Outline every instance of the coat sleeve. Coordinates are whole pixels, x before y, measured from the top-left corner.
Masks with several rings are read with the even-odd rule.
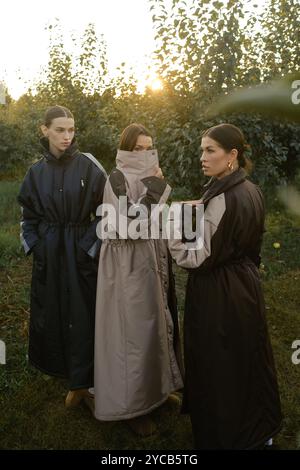
[[[170,230],[169,249],[172,256],[178,265],[184,268],[196,269],[196,268],[200,269],[205,265],[214,263],[214,260],[218,258],[219,255],[217,250],[212,250],[212,239],[220,228],[220,224],[226,209],[224,195],[220,195],[210,200],[204,213],[203,230],[199,238],[197,248],[191,248],[183,240],[182,232],[180,228],[181,224],[176,224],[172,218],[172,211],[170,210],[169,222],[170,226]]]
[[[94,218],[88,228],[81,240],[79,241],[79,245],[87,254],[93,258],[97,256],[101,245],[101,241],[98,237],[96,232],[96,228],[99,221],[100,217],[96,216],[96,211],[98,206],[102,203],[103,199],[103,195],[106,179],[105,174],[99,169],[93,185],[92,194],[92,203],[91,214]]]
[[[42,215],[38,213],[38,209],[35,203],[35,196],[34,198],[35,191],[34,186],[32,180],[31,170],[29,170],[26,175],[21,186],[17,199],[21,207],[21,228],[20,237],[26,256],[32,253],[32,249],[39,240],[37,229],[39,223]]]

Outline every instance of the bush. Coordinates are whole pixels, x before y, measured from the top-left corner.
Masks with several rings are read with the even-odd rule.
[[[17,166],[19,165],[22,159],[22,154],[20,150],[21,148],[19,140],[19,130],[18,126],[14,125],[8,123],[0,122],[0,175],[10,172]]]
[[[261,16],[254,10],[248,13],[244,2],[221,2],[172,0],[168,6],[162,1],[149,0],[156,32],[157,48],[155,52],[156,70],[163,81],[163,89],[157,93],[147,89],[143,95],[137,93],[136,81],[132,78],[126,81],[124,67],[120,67],[118,78],[107,80],[106,45],[102,37],[98,38],[92,25],[88,26],[81,40],[79,53],[72,56],[65,50],[59,23],[48,27],[52,34],[49,47],[50,59],[42,80],[37,85],[34,94],[30,90],[16,102],[9,102],[5,117],[0,119],[4,126],[0,133],[0,149],[3,171],[14,171],[16,166],[30,165],[32,161],[39,157],[39,127],[43,113],[48,106],[60,104],[71,109],[75,117],[77,137],[81,151],[93,153],[109,172],[114,165],[118,139],[123,128],[133,122],[140,122],[148,127],[154,134],[164,173],[174,188],[176,197],[198,197],[204,179],[199,169],[199,151],[201,130],[224,121],[238,125],[244,132],[251,147],[249,155],[254,163],[253,179],[265,189],[292,179],[300,165],[300,126],[292,123],[267,120],[258,115],[239,114],[208,120],[206,113],[211,103],[222,95],[244,86],[253,86],[300,69],[300,45],[295,40],[300,27],[299,17],[294,0],[270,0]],[[274,49],[276,41],[272,39],[276,31],[279,47]]]

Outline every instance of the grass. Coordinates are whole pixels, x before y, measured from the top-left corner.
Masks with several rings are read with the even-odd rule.
[[[15,200],[19,183],[0,181],[0,215],[2,223],[0,230],[0,340],[5,341],[7,350],[7,365],[0,365],[0,449],[101,449],[105,450],[128,449],[160,449],[171,450],[192,448],[192,436],[190,423],[188,417],[180,415],[166,404],[152,414],[159,429],[159,434],[143,439],[135,437],[124,423],[101,423],[93,419],[86,408],[82,407],[69,411],[64,408],[64,400],[66,393],[66,383],[62,380],[45,376],[27,364],[27,349],[31,268],[31,258],[25,258],[20,249],[19,242],[19,208]],[[300,291],[299,287],[300,275],[300,253],[299,247],[300,222],[276,204],[268,213],[267,226],[262,254],[263,269],[262,273],[267,309],[269,327],[277,368],[284,415],[284,427],[274,441],[280,449],[300,449],[300,366],[293,365],[291,360],[293,340],[300,339]],[[180,312],[183,312],[186,273],[176,267],[176,281]],[[280,243],[280,249],[273,248],[274,242]]]

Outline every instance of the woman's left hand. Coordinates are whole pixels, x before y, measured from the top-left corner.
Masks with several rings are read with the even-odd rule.
[[[164,179],[164,176],[160,167],[159,167],[154,175],[156,177],[161,178],[159,179]]]

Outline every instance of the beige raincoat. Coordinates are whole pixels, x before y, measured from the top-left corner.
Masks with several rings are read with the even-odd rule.
[[[138,212],[142,220],[141,224],[140,235],[136,240],[131,232],[131,238],[126,239],[118,222],[112,217],[106,218],[107,239],[103,240],[99,263],[96,312],[95,347],[95,417],[100,420],[124,420],[149,413],[163,403],[171,392],[183,387],[175,291],[170,258],[165,240],[144,238],[149,231],[151,205],[165,203],[171,190],[164,180],[153,176],[159,165],[156,150],[140,152],[118,151],[116,162],[118,166],[112,172],[106,183],[103,202],[110,205],[122,213],[122,223],[128,228],[135,218],[132,214]],[[127,204],[121,208],[120,196],[128,196]]]

